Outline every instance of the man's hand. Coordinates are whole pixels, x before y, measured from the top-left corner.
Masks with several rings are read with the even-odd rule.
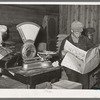
[[[67,51],[63,50],[62,49],[61,55],[62,53],[62,57],[64,57],[66,55]]]

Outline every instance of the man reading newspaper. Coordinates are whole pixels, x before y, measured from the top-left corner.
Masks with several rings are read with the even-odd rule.
[[[84,27],[82,23],[78,21],[74,21],[71,25],[71,34],[62,41],[59,52],[61,60],[60,61],[62,66],[64,66],[64,69],[68,78],[70,81],[74,81],[77,82],[82,83],[83,87],[84,88],[88,88],[88,76],[85,72],[84,74],[84,70],[85,68],[83,67],[84,65],[85,58],[87,58],[87,61],[91,61],[89,59],[94,57],[92,56],[90,51],[90,54],[85,51],[87,51],[91,48],[95,46],[94,45],[88,38],[88,37],[82,35],[83,27]],[[72,52],[71,49],[69,50],[67,49],[70,49],[66,47],[68,47],[68,45],[71,47],[72,47]],[[97,53],[98,50],[97,49],[93,49],[95,50],[91,52],[95,52]],[[70,65],[68,66],[63,63],[66,62],[67,64],[67,61]],[[74,62],[70,62],[70,60],[72,60],[73,58],[75,63],[73,65],[73,63]],[[88,58],[88,55],[91,55],[92,57]],[[68,57],[68,60],[64,61],[63,60],[67,59]],[[78,67],[75,67],[76,66],[78,65]],[[72,45],[70,45],[68,44],[71,44]],[[88,71],[89,73],[89,68]],[[69,58],[70,57],[72,58]],[[75,64],[75,66],[74,65]]]
[[[91,71],[97,67],[99,63],[99,50],[98,46],[94,48],[89,49],[88,51],[84,51],[84,50],[78,48],[72,44],[67,40],[66,41],[64,46],[64,50],[68,52],[66,54],[62,61],[61,65],[63,66],[67,66],[67,68],[69,68],[73,70],[82,74],[83,74],[87,73]]]

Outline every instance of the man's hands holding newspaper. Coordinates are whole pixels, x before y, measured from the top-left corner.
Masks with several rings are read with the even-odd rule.
[[[62,53],[62,57],[64,57],[68,51],[64,50],[62,50],[61,55]]]

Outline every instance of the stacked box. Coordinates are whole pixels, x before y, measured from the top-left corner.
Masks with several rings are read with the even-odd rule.
[[[67,80],[61,80],[58,82],[56,82],[52,84],[52,89],[82,89],[82,84],[80,83],[74,82]]]

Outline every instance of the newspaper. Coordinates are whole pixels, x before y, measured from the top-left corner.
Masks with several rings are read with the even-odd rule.
[[[64,50],[68,51],[67,52],[64,58],[61,63],[61,65],[73,70],[82,74],[88,73],[89,72],[96,68],[99,64],[100,62],[99,51],[98,47],[99,45],[95,47],[90,49],[87,51],[85,51],[77,47],[72,44],[67,40],[66,41],[64,46]]]

